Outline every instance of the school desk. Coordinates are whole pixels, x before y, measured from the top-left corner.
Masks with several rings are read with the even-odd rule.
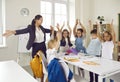
[[[20,66],[14,61],[2,61],[4,62],[0,62],[0,82],[38,82],[28,73]]]
[[[90,71],[99,75],[98,80],[99,78],[99,82],[103,82],[103,78],[107,78],[108,77],[113,76],[118,73],[120,73],[120,62],[112,60],[106,59],[99,57],[87,56],[73,55],[62,55],[64,56],[60,56],[58,57],[68,63],[77,67],[83,68],[85,70]]]

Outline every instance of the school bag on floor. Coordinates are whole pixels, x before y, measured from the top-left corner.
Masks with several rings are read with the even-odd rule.
[[[36,78],[42,78],[43,76],[43,71],[42,60],[41,56],[35,55],[33,59],[31,60],[30,65],[34,75]]]

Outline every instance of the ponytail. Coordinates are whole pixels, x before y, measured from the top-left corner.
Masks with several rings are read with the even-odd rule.
[[[32,26],[35,26],[35,20],[33,19],[31,23]]]
[[[34,26],[35,26],[36,20],[38,20],[43,17],[40,15],[36,15],[34,19],[32,20],[31,25]]]

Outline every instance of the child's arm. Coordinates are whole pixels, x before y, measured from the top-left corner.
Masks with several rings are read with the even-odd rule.
[[[64,22],[61,28],[60,27],[60,26],[57,22],[57,26],[56,26],[59,32],[63,32],[62,31],[65,25],[65,24]]]
[[[51,39],[54,39],[54,27],[50,26],[51,30]]]
[[[58,39],[55,47],[56,50],[58,50],[60,46],[60,41]]]
[[[72,32],[72,30],[69,24],[69,22],[67,22],[67,24],[69,31],[69,36],[71,36]]]
[[[61,34],[62,33],[58,31],[56,35],[56,39],[57,45],[56,43],[55,49],[58,50],[60,46]]]
[[[116,40],[116,35],[114,30],[113,21],[113,19],[110,25],[111,30],[112,34],[112,36],[114,44],[115,44]]]
[[[83,30],[83,34],[86,34],[86,30],[82,23],[80,21],[80,26],[81,26]]]
[[[56,26],[58,31],[62,31],[60,30],[60,26],[57,22],[57,26]]]
[[[98,37],[101,42],[103,41],[103,39],[101,35],[100,31],[99,27],[100,29],[100,23],[99,25],[97,21],[96,23],[97,27],[97,35]]]
[[[93,30],[92,21],[91,20],[87,21],[89,22],[90,31]]]
[[[76,32],[78,21],[78,19],[76,19],[76,21],[75,25],[73,29],[73,33],[75,37],[76,36]]]

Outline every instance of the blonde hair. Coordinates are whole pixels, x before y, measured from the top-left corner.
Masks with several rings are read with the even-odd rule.
[[[57,44],[57,40],[55,39],[51,39],[48,43],[48,48],[51,49],[55,48],[55,47]]]

